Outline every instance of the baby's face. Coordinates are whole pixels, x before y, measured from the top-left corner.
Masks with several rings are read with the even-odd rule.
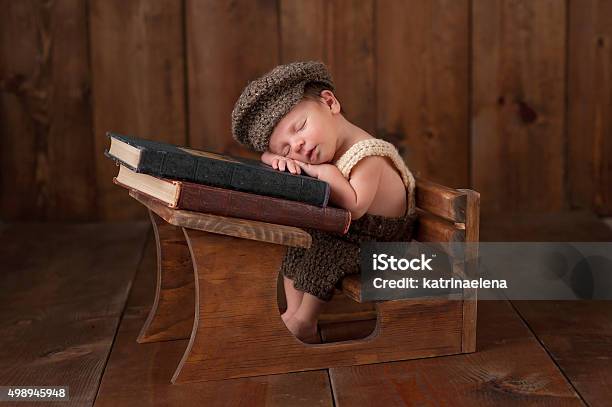
[[[331,161],[334,157],[337,139],[333,122],[335,109],[323,103],[308,99],[303,99],[288,113],[281,120],[274,129],[270,139],[269,151],[275,154],[311,164],[319,164]]]

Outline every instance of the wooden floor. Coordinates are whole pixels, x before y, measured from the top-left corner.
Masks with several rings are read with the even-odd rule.
[[[62,405],[131,406],[264,406],[396,406],[513,405],[609,405],[612,396],[612,302],[480,301],[478,311],[477,352],[472,354],[195,384],[171,385],[169,380],[186,345],[186,340],[140,345],[135,341],[153,299],[156,257],[152,234],[146,222],[113,224],[0,224],[0,322],[0,385],[66,385],[70,387],[70,402]],[[612,241],[612,231],[605,223],[587,213],[482,218],[482,241]],[[344,329],[360,330],[360,322]],[[331,330],[323,335],[334,337]]]

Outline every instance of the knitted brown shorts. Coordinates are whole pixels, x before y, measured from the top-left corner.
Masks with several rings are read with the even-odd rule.
[[[359,273],[359,243],[371,241],[409,241],[412,237],[417,214],[413,214],[400,217],[386,217],[378,215],[366,214],[360,218],[352,222],[346,234],[323,232],[315,229],[305,228],[312,236],[312,244],[309,249],[289,247],[281,265],[281,271],[283,275],[293,280],[296,289],[309,293],[325,301],[329,301],[333,295],[335,286],[345,275]]]

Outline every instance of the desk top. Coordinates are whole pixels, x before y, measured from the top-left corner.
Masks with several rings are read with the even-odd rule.
[[[263,222],[220,216],[197,212],[170,208],[161,203],[134,190],[130,190],[129,195],[135,199],[169,223],[176,226],[242,238],[296,247],[310,248],[312,240],[310,234],[299,228]]]

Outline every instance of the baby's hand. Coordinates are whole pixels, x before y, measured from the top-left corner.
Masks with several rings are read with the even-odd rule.
[[[316,178],[321,179],[322,175],[325,178],[328,173],[334,169],[338,170],[336,168],[334,165],[325,163],[319,164],[314,164],[306,163],[299,161],[295,160],[295,163],[308,175]]]
[[[300,174],[301,172],[300,166],[298,165],[296,160],[277,155],[266,151],[261,155],[261,161],[271,166],[275,169],[282,171],[286,171],[284,170],[287,169],[294,174]]]

